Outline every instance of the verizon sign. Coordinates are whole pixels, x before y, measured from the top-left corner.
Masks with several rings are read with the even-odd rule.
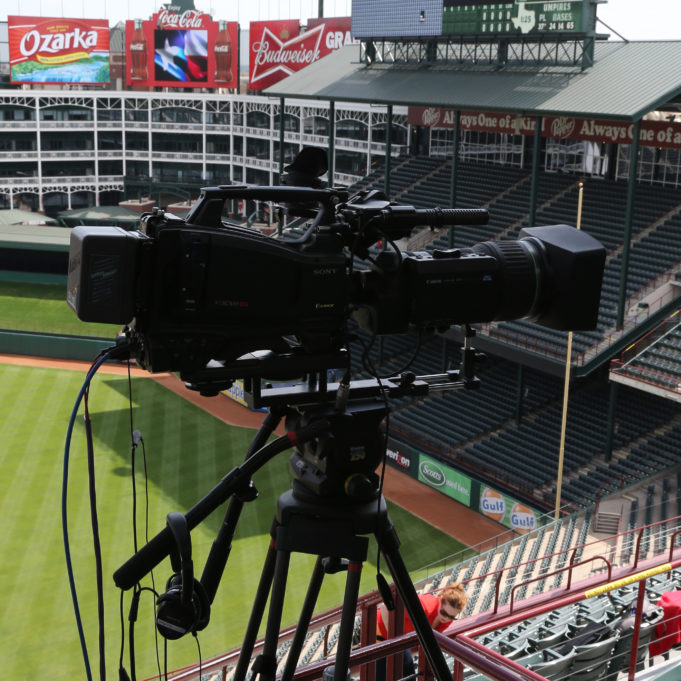
[[[333,18],[329,19],[309,20],[307,30],[301,33],[299,20],[290,20],[255,22],[250,22],[249,81],[249,89],[262,90],[289,76],[347,43],[352,41],[350,34],[350,18]]]
[[[567,117],[541,117],[542,126],[541,130],[543,137],[623,144],[632,144],[635,125],[631,122]],[[460,118],[460,129],[483,132],[504,133],[518,135],[533,135],[536,123],[535,118],[510,114],[483,112],[462,112]],[[640,140],[641,145],[681,149],[681,123],[661,121],[642,121]],[[410,107],[408,115],[409,124],[430,127],[453,128],[455,121],[455,111],[430,107]]]

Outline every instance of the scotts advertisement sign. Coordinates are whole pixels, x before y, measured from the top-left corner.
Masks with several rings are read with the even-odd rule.
[[[479,506],[480,512],[502,524],[520,533],[525,533],[537,528],[536,514],[532,509],[489,487],[484,487],[481,492]]]
[[[541,117],[541,132],[544,137],[612,143],[631,144],[635,127],[631,122],[567,117]],[[461,112],[459,129],[483,132],[504,133],[518,135],[534,135],[536,119],[532,117],[500,113],[478,112]],[[681,149],[681,123],[665,121],[644,121],[641,126],[640,141],[641,145]],[[453,128],[455,124],[455,111],[430,107],[409,107],[408,122],[413,125],[443,128]]]
[[[8,16],[8,26],[10,69],[10,79],[13,84],[30,82],[53,83],[106,84],[110,82],[109,67],[109,25],[107,20],[29,17],[25,16]]]
[[[471,484],[471,479],[446,465],[422,453],[419,453],[418,480],[427,484],[432,487],[436,488],[444,494],[467,506],[470,506]]]
[[[249,90],[262,90],[289,76],[346,44],[353,42],[350,33],[350,17],[340,18],[308,19],[306,31],[302,32],[299,20],[262,21],[250,23],[249,76]]]
[[[178,12],[163,9],[152,16],[151,20],[134,19],[126,21],[126,85],[131,86],[147,86],[189,88],[198,87],[221,88],[236,88],[238,81],[238,22],[212,21],[211,16],[194,9]]]

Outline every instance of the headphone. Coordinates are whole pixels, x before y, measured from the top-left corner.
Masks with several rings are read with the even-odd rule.
[[[206,627],[210,617],[210,602],[203,586],[194,577],[191,553],[191,537],[185,516],[179,512],[170,512],[167,517],[167,526],[174,537],[175,547],[171,554],[171,563],[174,573],[169,579],[166,585],[166,592],[157,599],[156,625],[160,634],[170,640],[178,639],[188,633],[194,633]]]

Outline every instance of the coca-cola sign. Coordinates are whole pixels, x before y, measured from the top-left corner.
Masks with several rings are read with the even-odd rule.
[[[10,60],[10,78],[13,83],[34,82],[100,84],[109,82],[109,28],[107,20],[48,18],[8,16],[8,25]]]
[[[187,10],[181,13],[172,12],[162,8],[157,15],[157,27],[164,29],[191,29],[206,28],[211,19],[210,15],[204,14],[197,10]]]
[[[250,27],[249,75],[249,88],[253,90],[263,90],[353,40],[350,35],[350,18],[344,18],[312,19],[308,20],[307,30],[301,33],[300,22],[295,20],[251,22]]]
[[[167,6],[147,20],[135,19],[126,22],[126,82],[128,86],[189,88],[196,87],[223,88],[238,88],[238,22],[214,21],[211,16],[194,9],[185,9]]]

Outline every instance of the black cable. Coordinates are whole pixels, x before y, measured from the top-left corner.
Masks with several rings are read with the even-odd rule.
[[[145,542],[149,542],[149,497],[148,472],[146,450],[144,439],[139,431],[134,429],[131,366],[131,362],[127,361],[127,368],[129,421],[131,444],[131,474],[133,506],[132,510],[133,524],[133,536],[134,552],[138,551],[137,509],[136,468],[135,457],[137,446],[142,444],[142,453],[145,489]],[[156,659],[159,679],[161,675],[161,667],[159,649],[158,630],[154,625]],[[130,636],[130,649],[132,673],[134,681],[134,641],[132,637],[132,626]],[[152,584],[151,591],[156,594],[154,574],[152,570],[150,574]],[[135,593],[147,588],[137,585],[135,589]]]
[[[132,494],[132,508],[133,530],[133,538],[134,552],[138,551],[137,530],[137,505],[136,486],[135,463],[135,455],[137,444],[135,441],[135,435],[133,419],[132,384],[130,366],[129,360],[127,366],[128,389],[129,409],[129,418],[131,445],[131,472]]]
[[[199,662],[199,670],[198,679],[201,679],[202,675],[202,656],[200,644],[197,632],[193,632],[193,635],[195,639],[197,647]]]
[[[142,451],[144,475],[145,487],[145,542],[149,543],[149,480],[147,462],[146,449],[144,439],[140,436],[140,440],[142,447]],[[159,648],[159,635],[158,628],[154,625],[155,647],[158,675],[159,679],[161,676],[161,668]],[[150,574],[152,585],[152,591],[156,594],[154,571],[151,569]]]
[[[99,354],[98,358],[93,363],[87,374],[73,407],[67,430],[65,442],[63,462],[61,510],[63,542],[67,572],[73,607],[86,674],[88,681],[92,681],[92,675],[78,602],[77,593],[71,557],[68,530],[68,473],[70,453],[70,445],[79,405],[93,377],[104,362],[111,358],[113,348]]]
[[[95,561],[98,625],[99,658],[100,676],[101,681],[106,681],[105,639],[104,618],[103,577],[101,546],[99,534],[96,495],[96,488],[94,450],[92,428],[88,405],[89,387],[84,392],[85,427],[87,450],[88,479],[91,522],[93,538],[93,548]]]
[[[125,679],[123,662],[125,646],[125,630],[124,607],[124,591],[120,589],[119,609],[121,636],[121,641],[119,657],[119,679]]]

